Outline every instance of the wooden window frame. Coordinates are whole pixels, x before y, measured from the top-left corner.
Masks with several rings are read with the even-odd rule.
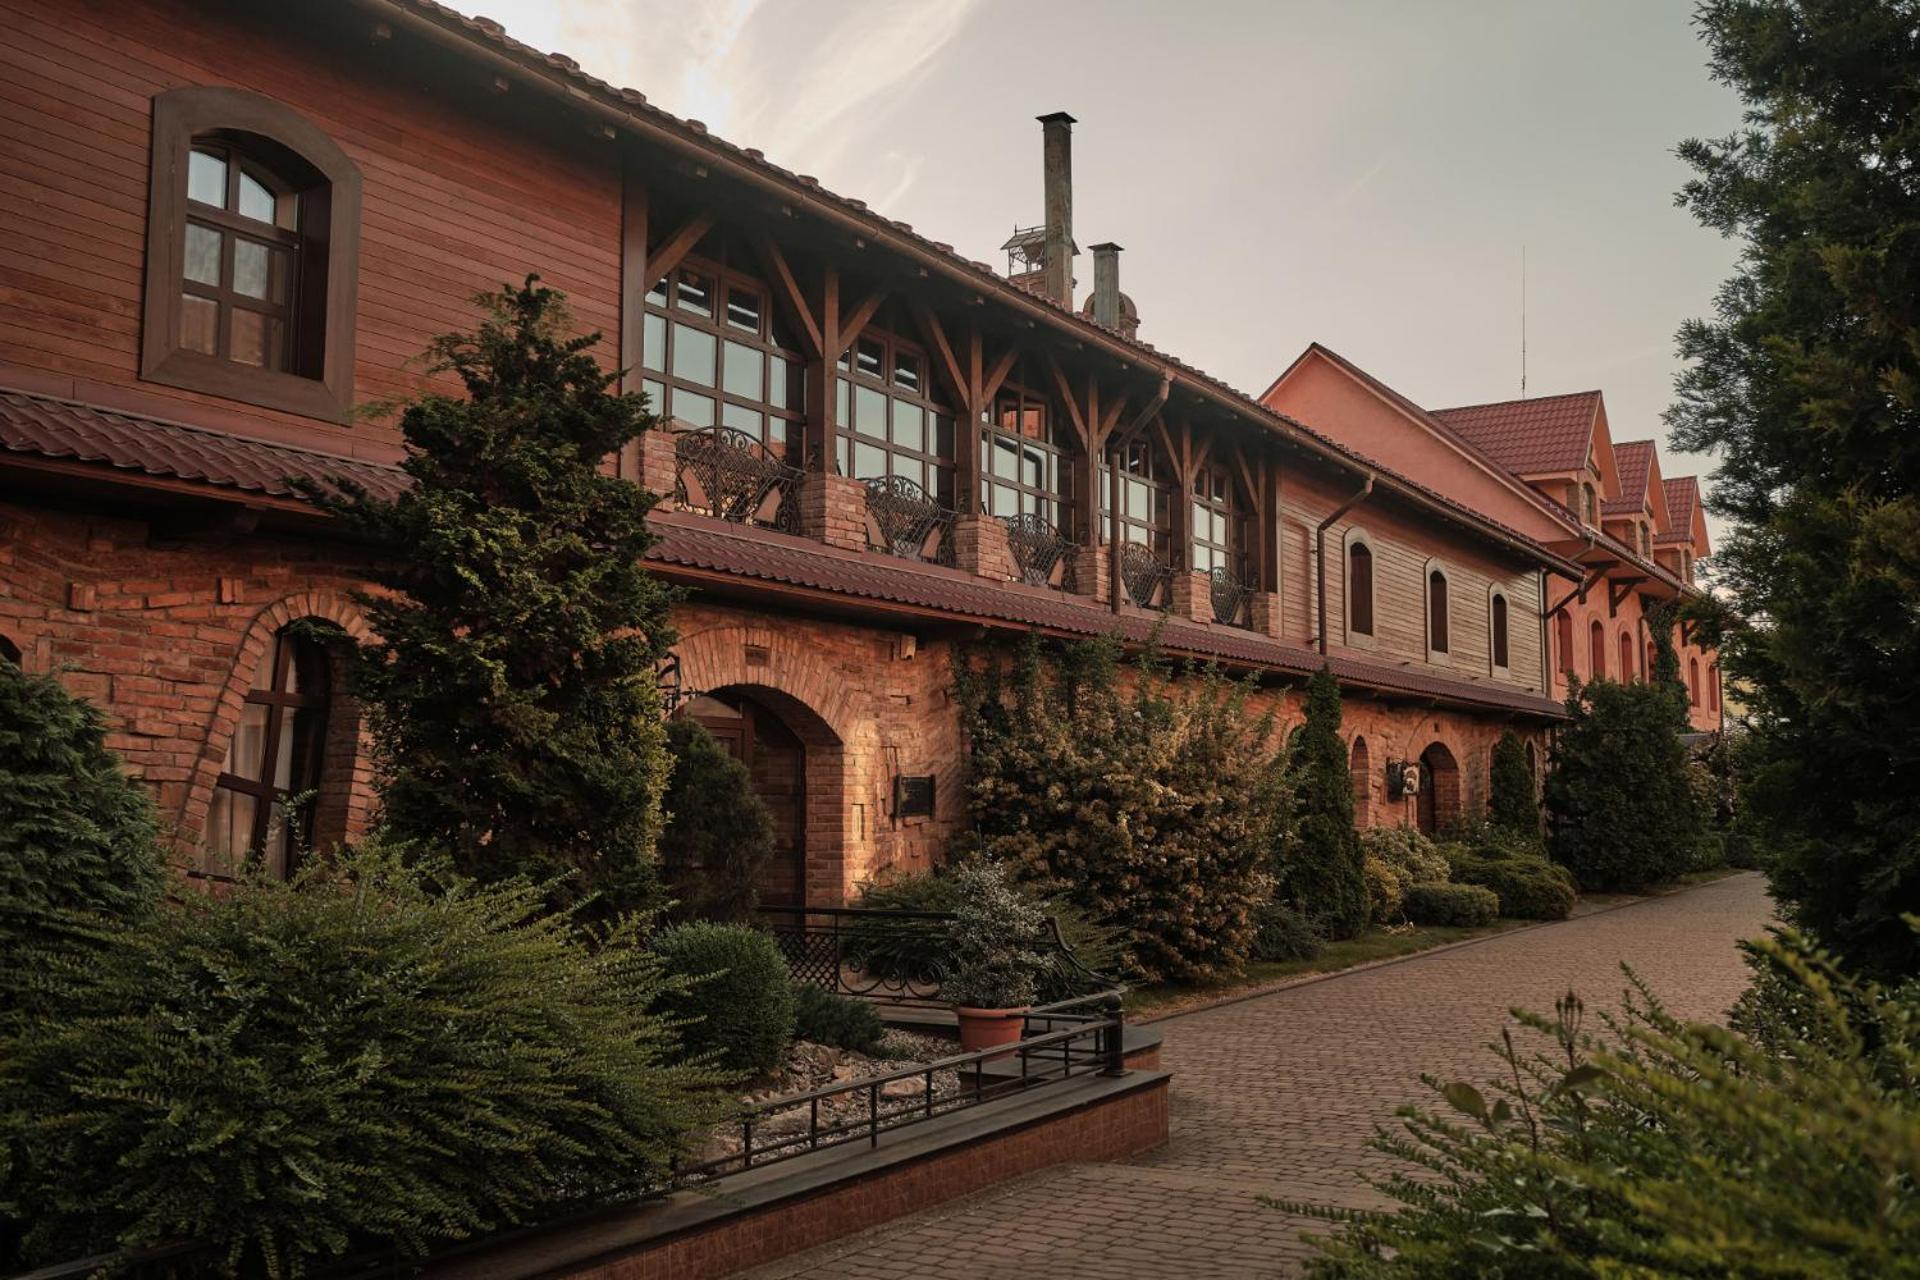
[[[1621,661],[1621,677],[1622,683],[1636,679],[1636,652],[1637,647],[1632,631],[1623,629],[1619,634],[1618,641],[1619,656]]]
[[[1443,562],[1429,559],[1424,565],[1422,580],[1424,606],[1425,639],[1428,661],[1435,664],[1451,665],[1453,661],[1451,648],[1452,630],[1452,589],[1451,572]],[[1444,616],[1436,619],[1434,592],[1434,580],[1437,576],[1441,581],[1441,600]],[[1434,645],[1436,638],[1442,643],[1438,646]],[[1436,635],[1436,620],[1440,625]]]
[[[291,108],[262,95],[234,88],[199,86],[160,92],[153,100],[147,239],[140,375],[145,380],[333,422],[347,422],[352,408],[355,324],[362,193],[361,172],[331,138]],[[251,155],[248,145],[254,138],[315,174],[311,189],[302,191],[302,303],[296,302],[295,323],[318,331],[317,377],[248,365],[181,346],[181,311],[189,154],[196,139],[216,134]],[[274,168],[272,157],[252,157]]]
[[[1343,564],[1347,642],[1350,647],[1370,648],[1375,644],[1378,626],[1377,587],[1379,572],[1379,556],[1365,530],[1350,529],[1343,540]],[[1360,628],[1355,604],[1361,597],[1354,584],[1354,553],[1356,549],[1364,551],[1367,558],[1366,608],[1365,629]]]
[[[1590,620],[1588,631],[1589,669],[1588,680],[1602,679],[1607,677],[1607,646],[1604,626],[1598,619]]]
[[[1138,440],[1126,446],[1120,474],[1124,508],[1119,519],[1122,540],[1144,546],[1172,567],[1173,502],[1181,499],[1168,475],[1173,469],[1170,461],[1148,441]],[[1097,480],[1100,507],[1099,534],[1100,545],[1106,545],[1110,539],[1113,516],[1111,508],[1111,455],[1106,455],[1100,465]],[[1154,503],[1156,510],[1143,519],[1124,509],[1129,479],[1144,482]]]
[[[934,396],[934,355],[922,345],[879,325],[870,323],[838,357],[827,373],[833,379],[830,405],[832,413],[833,467],[836,474],[853,477],[857,446],[879,449],[886,455],[888,476],[899,474],[895,468],[900,459],[911,460],[931,475],[933,483],[922,486],[935,503],[946,509],[959,504],[958,475],[960,419],[951,406]],[[853,422],[860,387],[877,393],[887,400],[887,435],[884,439],[854,430]],[[918,450],[894,442],[896,406],[903,402],[923,412],[923,442],[930,447]],[[905,352],[920,363],[920,388],[916,391],[897,382],[898,356]],[[881,346],[881,374],[875,375],[859,370],[860,347],[865,342]],[[939,451],[941,423],[946,423],[947,450]]]
[[[1490,672],[1496,677],[1511,678],[1511,601],[1505,589],[1497,584],[1490,586],[1488,595],[1489,657]]]
[[[1070,536],[1075,526],[1074,473],[1079,453],[1060,441],[1061,418],[1050,398],[1010,379],[1002,384],[991,405],[982,408],[980,428],[979,511],[1002,521],[1028,512],[1042,515],[1061,536]],[[998,474],[993,465],[1002,441],[1008,442],[1020,456],[1030,449],[1049,458],[1055,481],[1053,488],[1028,484],[1022,477],[1009,478]],[[1030,412],[1039,411],[1041,426],[1039,435],[1002,427],[1009,405],[1016,421],[1023,423]],[[997,500],[1001,491],[1012,492],[1017,510],[1001,510]]]
[[[640,389],[649,394],[649,411],[697,431],[705,426],[672,416],[670,394],[682,390],[715,402],[715,426],[744,431],[725,422],[726,406],[733,404],[760,414],[763,426],[757,438],[770,455],[799,466],[804,440],[806,357],[796,342],[777,333],[775,288],[757,276],[715,259],[690,255],[670,273],[651,282],[643,300],[641,354],[636,373]],[[715,380],[710,386],[672,373],[673,327],[676,323],[709,334],[715,338]],[[758,400],[725,390],[726,343],[731,341],[762,353],[762,395]],[[727,316],[727,291],[735,288],[759,294],[762,308],[757,333],[732,323]],[[688,273],[707,278],[715,289],[711,314],[705,317],[678,305],[680,280]],[[664,369],[646,363],[645,323],[648,316],[659,317],[664,327],[660,356]],[[785,405],[776,405],[771,398],[775,357],[787,363],[790,380]],[[772,440],[771,423],[781,422],[780,439]]]
[[[1577,675],[1577,644],[1575,623],[1572,615],[1563,608],[1556,616],[1554,634],[1555,642],[1559,649],[1559,671],[1563,676],[1571,678]]]
[[[332,706],[332,667],[324,647],[281,630],[263,661],[270,664],[267,686],[247,689],[243,702],[268,706],[267,723],[262,739],[259,780],[223,771],[217,777],[215,786],[255,799],[254,827],[243,855],[248,862],[261,857],[272,825],[288,798],[317,787],[324,771],[327,722]],[[273,773],[283,735],[294,733],[296,716],[303,711],[312,713],[302,727],[305,743],[296,743],[286,790],[275,785]],[[318,689],[309,681],[304,692],[292,693],[285,689],[290,668],[302,655],[303,648],[319,677]],[[314,811],[320,806],[313,804],[298,816],[303,841],[310,836]],[[295,841],[289,832],[287,873],[294,872]]]

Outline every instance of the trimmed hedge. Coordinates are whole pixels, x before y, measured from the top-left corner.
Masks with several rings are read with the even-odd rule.
[[[866,1053],[872,1052],[885,1034],[885,1026],[871,1002],[839,995],[810,984],[802,984],[795,988],[795,1039]]]
[[[1395,923],[1402,918],[1405,885],[1399,872],[1384,860],[1368,854],[1363,860],[1363,876],[1368,892],[1371,923],[1378,925]]]
[[[1511,918],[1541,920],[1567,919],[1577,898],[1567,869],[1536,855],[1489,857],[1461,846],[1447,846],[1452,876],[1456,883],[1484,886],[1498,895],[1500,915]]]
[[[1258,961],[1275,962],[1313,959],[1323,951],[1324,939],[1311,920],[1303,913],[1283,902],[1272,901],[1257,910],[1255,918],[1256,929],[1252,958]]]
[[[662,1006],[672,1016],[688,1020],[681,1033],[690,1054],[712,1054],[721,1066],[740,1072],[763,1075],[777,1067],[795,1031],[797,996],[784,958],[771,935],[747,926],[694,921],[665,930],[654,938],[652,948],[663,958],[670,973],[690,980],[686,989],[669,995]]]
[[[1404,897],[1404,910],[1411,921],[1418,925],[1476,927],[1493,923],[1500,913],[1500,899],[1493,890],[1478,885],[1439,883],[1422,883],[1409,886]]]

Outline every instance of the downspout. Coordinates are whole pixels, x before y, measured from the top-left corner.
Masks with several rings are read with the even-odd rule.
[[[1155,394],[1125,430],[1116,433],[1109,442],[1109,505],[1108,568],[1110,606],[1112,613],[1119,614],[1122,606],[1123,584],[1119,554],[1122,534],[1121,503],[1122,485],[1119,452],[1165,404],[1170,396],[1172,381],[1171,374],[1163,370],[1160,384]]]
[[[1328,654],[1327,596],[1324,551],[1325,534],[1329,528],[1370,495],[1375,483],[1373,472],[1366,472],[1362,487],[1318,524],[1315,533],[1315,558],[1317,578],[1318,652],[1324,657]]]
[[[1553,696],[1553,672],[1550,639],[1550,615],[1546,609],[1549,574],[1546,569],[1536,569],[1536,598],[1538,606],[1539,641],[1543,695],[1550,700]]]

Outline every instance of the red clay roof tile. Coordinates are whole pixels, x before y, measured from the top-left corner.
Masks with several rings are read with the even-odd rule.
[[[1586,465],[1600,402],[1600,392],[1596,391],[1433,410],[1434,415],[1511,471],[1522,476],[1578,470]]]

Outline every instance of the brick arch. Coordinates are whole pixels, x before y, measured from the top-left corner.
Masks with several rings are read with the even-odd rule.
[[[851,846],[865,835],[851,832],[849,814],[856,766],[880,755],[875,726],[856,702],[852,682],[821,658],[818,648],[800,643],[792,629],[749,623],[720,625],[682,636],[675,648],[686,688],[702,692],[735,691],[748,695],[774,713],[804,745],[805,899],[809,906],[841,906],[847,899]]]
[[[1418,758],[1422,772],[1422,787],[1417,806],[1419,828],[1430,835],[1436,834],[1463,812],[1462,772],[1459,755],[1440,739],[1436,737],[1423,748]]]
[[[318,589],[295,593],[264,606],[249,624],[236,650],[233,666],[214,705],[183,806],[175,852],[194,861],[229,742],[238,725],[247,690],[279,631],[295,620],[310,618],[335,624],[356,644],[372,633],[359,606],[343,591]],[[343,800],[338,813],[316,826],[315,847],[352,838],[364,832],[370,817],[372,772],[365,723],[358,704],[340,692],[339,663],[334,663],[335,694],[326,736],[328,761],[324,783]],[[348,748],[351,759],[335,761]]]

